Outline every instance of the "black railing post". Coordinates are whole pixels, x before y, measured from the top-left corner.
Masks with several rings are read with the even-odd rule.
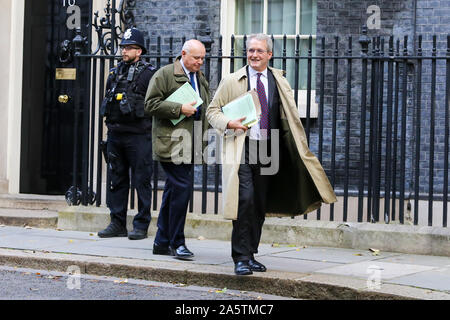
[[[299,67],[300,63],[300,49],[299,51],[300,45],[300,36],[298,35],[296,36],[295,47],[295,58],[294,63],[295,67],[294,78],[294,99],[296,103],[297,107],[299,102],[298,100],[299,80],[299,75],[300,71]]]
[[[429,180],[428,203],[428,226],[432,226],[433,214],[433,205],[434,183],[434,170],[435,130],[435,125],[436,93],[436,67],[437,59],[436,61],[437,46],[437,36],[433,35],[432,61],[431,89],[431,93],[430,118],[430,136],[429,167]]]
[[[310,121],[311,113],[311,97],[312,83],[311,85],[312,79],[312,37],[310,34],[308,42],[308,53],[307,80],[307,89],[306,120],[306,127],[307,141],[309,145],[310,139],[310,125],[311,119]]]
[[[368,163],[367,204],[367,221],[374,222],[373,215],[373,206],[372,201],[374,188],[373,187],[374,180],[375,170],[373,170],[375,151],[376,150],[375,146],[376,136],[375,128],[376,122],[376,113],[378,93],[377,88],[378,61],[376,57],[378,56],[377,45],[377,38],[373,37],[372,41],[371,78],[370,103],[369,112],[370,116],[369,129],[369,142]]]
[[[352,94],[351,93],[352,66],[352,38],[351,35],[348,39],[348,49],[347,53],[349,57],[347,60],[347,98],[346,113],[345,148],[345,163],[344,192],[343,215],[343,221],[347,221],[348,215],[348,200],[349,178],[349,168],[350,146],[350,139],[351,103]]]
[[[102,163],[103,165],[102,155],[105,154],[105,161],[107,161],[106,143],[103,140],[103,118],[99,116],[98,123],[98,135],[97,140],[98,138],[97,153],[97,173],[96,196],[96,206],[99,207],[101,206],[102,196]],[[99,105],[101,105],[104,96],[105,80],[103,75],[105,74],[105,60],[102,56],[100,59],[100,68],[99,91]],[[108,175],[106,175],[107,179],[108,179]],[[108,181],[107,182],[107,188],[108,186]],[[103,54],[103,48],[102,51]]]
[[[211,82],[210,75],[211,49],[214,42],[211,37],[211,33],[208,27],[206,31],[205,36],[198,37],[198,40],[204,44],[206,50],[205,67],[205,75],[210,84]],[[205,214],[207,210],[207,200],[208,178],[208,164],[203,161],[202,162],[202,214]],[[205,133],[201,131],[201,140],[202,142]],[[207,108],[206,104],[201,107],[203,108]],[[202,144],[202,152],[203,150],[203,142]],[[195,150],[195,145],[194,148]]]
[[[415,226],[418,222],[419,206],[420,179],[420,170],[421,130],[421,91],[422,87],[421,83],[422,73],[422,61],[419,57],[417,67],[416,95],[416,115],[415,124],[416,124],[415,137],[416,141],[415,146],[415,180],[414,185],[415,189],[414,194],[414,222]],[[419,35],[418,40],[418,47],[417,54],[420,58],[422,55],[422,35]]]
[[[407,60],[408,50],[407,48],[408,36],[405,36],[404,39],[403,60],[402,64],[403,68],[402,81],[402,105],[401,112],[402,110],[401,129],[401,135],[400,142],[401,146],[400,159],[400,176],[399,215],[400,224],[404,224],[404,211],[405,191],[406,151],[406,128],[407,106]]]
[[[362,68],[361,105],[360,133],[360,149],[359,172],[359,181],[358,204],[358,222],[363,222],[364,195],[364,184],[365,150],[365,141],[366,119],[366,112],[367,104],[366,100],[367,96],[367,64],[368,60],[367,58],[368,48],[371,41],[367,35],[367,27],[363,25],[362,30],[362,34],[359,39],[359,42],[361,46]]]
[[[337,127],[337,117],[338,83],[338,66],[339,58],[338,60],[339,52],[339,37],[335,35],[335,46],[333,64],[333,96],[332,119],[332,134],[331,157],[331,177],[330,181],[333,188],[335,187],[336,179],[336,149]],[[330,206],[330,221],[334,221],[334,202]]]
[[[319,129],[319,135],[318,158],[321,163],[323,159],[323,144],[324,110],[324,105],[325,83],[325,66],[326,62],[325,57],[325,37],[321,37],[321,49],[320,70],[320,74],[319,105],[319,117],[318,121]],[[316,219],[319,220],[321,219],[321,211],[320,207],[317,211]]]
[[[388,82],[387,105],[387,112],[386,119],[387,117],[386,140],[386,147],[385,170],[385,196],[384,213],[384,217],[385,223],[390,223],[390,205],[391,183],[391,164],[392,130],[392,118],[393,96],[393,67],[394,45],[394,40],[393,36],[390,36],[389,41],[389,49],[388,76]]]
[[[450,34],[447,37],[447,46],[446,57],[447,55],[446,64],[446,84],[445,107],[445,123],[444,146],[444,173],[443,196],[443,227],[447,227],[448,197],[448,189],[449,175],[448,177],[449,169],[449,137],[450,121],[449,117],[450,97]]]
[[[400,71],[400,60],[395,61],[395,86],[394,90],[395,94],[394,117],[393,124],[394,128],[393,129],[393,161],[392,168],[393,166],[392,175],[392,220],[396,220],[396,215],[397,183],[397,165],[398,143],[398,128],[399,120],[398,122],[399,110],[399,105]],[[396,51],[395,56],[398,57],[400,56],[400,41],[401,40],[397,39],[396,44]]]

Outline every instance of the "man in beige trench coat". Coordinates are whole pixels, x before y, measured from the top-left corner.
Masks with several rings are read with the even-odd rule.
[[[247,65],[236,72],[223,78],[206,113],[209,123],[223,136],[222,167],[223,210],[225,218],[233,220],[232,244],[232,257],[235,264],[234,272],[238,275],[248,275],[253,273],[266,271],[266,267],[253,257],[257,253],[266,212],[289,216],[305,214],[319,208],[322,203],[336,203],[336,196],[320,163],[308,148],[306,136],[302,125],[290,85],[284,76],[284,71],[269,67],[268,63],[272,56],[272,39],[263,33],[247,37]],[[244,119],[228,119],[220,108],[251,89],[257,90],[261,106],[261,120],[249,129],[241,124]],[[271,171],[261,155],[261,150],[266,150],[271,160],[271,166],[277,169],[273,174],[262,173]]]

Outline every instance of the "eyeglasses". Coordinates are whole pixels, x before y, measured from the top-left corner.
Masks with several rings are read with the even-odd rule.
[[[247,52],[251,54],[254,54],[256,52],[258,54],[262,54],[267,52],[269,51],[258,49],[248,49]]]
[[[136,50],[141,48],[139,47],[130,45],[127,45],[119,47],[122,49],[120,50],[126,50],[128,51],[133,49]]]

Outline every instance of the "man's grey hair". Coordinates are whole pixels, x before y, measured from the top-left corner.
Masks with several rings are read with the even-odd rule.
[[[198,40],[194,39],[189,39],[191,40],[188,40],[183,44],[182,51],[186,51],[184,52],[190,53],[190,51],[192,48],[194,44],[200,44],[204,47],[203,43]]]
[[[248,36],[247,37],[246,46],[248,49],[250,42],[250,41],[254,39],[260,41],[266,41],[267,47],[268,52],[272,52],[273,48],[273,43],[272,39],[269,35],[260,33],[258,34],[252,34]]]

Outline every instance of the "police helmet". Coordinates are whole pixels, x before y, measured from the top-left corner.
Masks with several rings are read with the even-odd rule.
[[[120,44],[120,46],[131,45],[138,45],[142,50],[142,54],[146,54],[148,52],[147,51],[144,44],[144,38],[142,34],[138,29],[133,27],[134,28],[127,29],[124,34],[122,40]]]

